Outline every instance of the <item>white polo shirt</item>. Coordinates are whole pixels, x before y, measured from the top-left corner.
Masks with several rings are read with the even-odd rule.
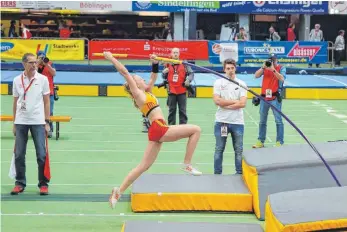
[[[43,95],[49,95],[50,93],[48,78],[45,76],[37,72],[33,78],[34,79],[30,88],[26,91],[25,102],[24,99],[24,89],[22,83],[22,74],[25,88],[29,86],[30,82],[28,77],[24,76],[24,72],[14,78],[13,83],[13,96],[18,98],[17,105],[16,116],[14,124],[34,125],[38,125],[45,124],[45,119]],[[21,107],[24,101],[26,110],[22,110]]]
[[[222,78],[221,79],[217,79],[214,84],[214,90],[213,94],[218,95],[222,98],[226,100],[240,100],[242,96],[243,97],[247,97],[247,92],[246,90],[231,82]],[[220,107],[218,107],[215,117],[216,117],[216,122],[226,123],[231,124],[244,124],[243,108],[242,110],[242,108],[234,110],[230,109],[224,109]],[[247,87],[245,83],[242,80],[235,78],[235,81],[246,87]]]

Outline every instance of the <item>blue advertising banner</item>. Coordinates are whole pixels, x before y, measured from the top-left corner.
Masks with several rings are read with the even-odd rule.
[[[237,42],[227,41],[208,41],[209,57],[209,62],[215,64],[220,64],[226,59],[230,58],[241,64],[254,63],[262,63],[266,61],[270,54],[276,54],[279,63],[326,63],[328,60],[328,49],[327,51],[328,43],[326,42],[314,42],[308,41],[290,42],[286,41],[280,42],[258,41]]]
[[[328,14],[328,1],[132,1],[132,11],[155,11],[174,12],[195,11],[199,13],[234,13],[257,14]]]

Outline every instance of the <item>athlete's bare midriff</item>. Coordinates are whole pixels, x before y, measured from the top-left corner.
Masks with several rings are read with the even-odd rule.
[[[162,110],[161,110],[160,106],[152,110],[148,116],[148,118],[151,123],[156,120],[160,119],[165,120],[163,116]]]

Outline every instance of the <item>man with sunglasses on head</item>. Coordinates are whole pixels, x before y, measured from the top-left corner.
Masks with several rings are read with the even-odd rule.
[[[54,79],[53,79],[56,74],[56,70],[54,68],[53,64],[46,55],[47,54],[43,51],[39,51],[37,54],[38,66],[38,72],[43,75],[47,77],[48,79],[50,91],[50,116],[53,116],[54,104],[55,99],[54,98]],[[52,137],[53,128],[53,124],[54,123],[50,122],[50,130],[48,134],[49,139],[50,138]]]
[[[14,78],[13,83],[13,95],[14,99],[13,104],[13,112],[14,120],[13,131],[15,138],[15,161],[16,179],[15,186],[10,194],[17,195],[22,192],[23,192],[26,186],[26,169],[25,160],[28,137],[28,132],[30,131],[35,145],[38,167],[38,177],[39,181],[38,186],[40,190],[40,195],[47,195],[49,178],[45,173],[46,155],[46,143],[45,145],[46,135],[50,129],[49,125],[50,113],[50,92],[48,79],[37,72],[37,60],[35,55],[31,53],[26,53],[22,58],[22,63],[24,67],[24,72]]]

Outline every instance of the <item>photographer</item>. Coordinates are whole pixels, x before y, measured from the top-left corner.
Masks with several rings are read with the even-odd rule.
[[[37,53],[38,67],[38,73],[39,73],[47,77],[48,79],[50,91],[50,116],[54,115],[53,114],[54,105],[54,101],[58,99],[58,97],[56,93],[57,88],[54,87],[53,77],[56,75],[56,71],[54,68],[53,64],[42,50]],[[53,128],[53,124],[54,123],[50,122],[50,130],[48,134],[49,139],[50,138],[52,137]]]
[[[176,125],[176,117],[177,103],[179,110],[179,124],[186,124],[188,120],[186,113],[187,97],[187,90],[192,94],[194,94],[194,91],[191,86],[191,82],[194,78],[194,74],[191,68],[185,65],[181,64],[167,64],[163,72],[162,76],[164,80],[164,83],[158,86],[159,88],[165,86],[168,92],[168,98],[167,103],[169,108],[168,123],[170,125]],[[171,58],[179,60],[180,53],[179,48],[173,48],[171,52]]]
[[[262,85],[261,90],[261,95],[267,101],[281,111],[282,103],[282,94],[283,84],[286,77],[286,68],[281,66],[277,64],[277,58],[273,53],[269,58],[263,65],[255,74],[255,78],[263,77]],[[262,101],[258,98],[253,98],[253,104],[257,106],[260,104],[260,116],[259,131],[259,135],[257,143],[252,148],[260,148],[264,147],[264,143],[266,138],[267,121],[268,113],[270,106]],[[276,141],[276,146],[281,146],[284,142],[284,128],[282,120],[282,117],[279,113],[272,109],[275,118],[277,134]]]

